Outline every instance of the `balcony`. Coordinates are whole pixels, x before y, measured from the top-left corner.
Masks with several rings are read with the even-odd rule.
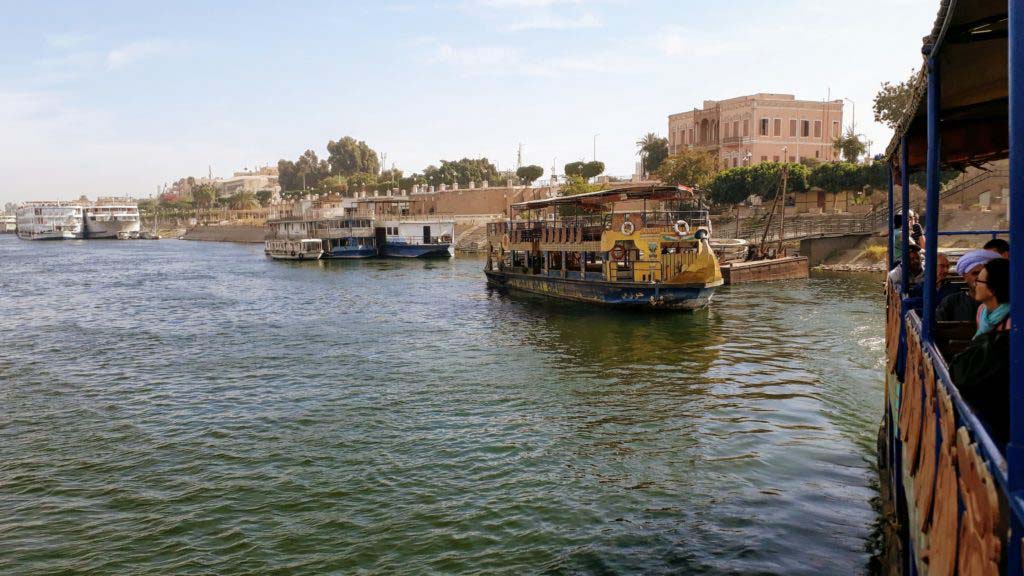
[[[744,143],[745,137],[739,136],[730,136],[722,139],[722,145],[725,147],[737,147]]]

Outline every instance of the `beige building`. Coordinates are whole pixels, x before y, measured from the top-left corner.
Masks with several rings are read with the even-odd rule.
[[[764,162],[798,162],[805,157],[824,161],[838,160],[839,156],[833,147],[833,140],[842,134],[843,100],[834,100],[829,102],[800,100],[789,94],[758,93],[719,101],[704,101],[703,108],[675,114],[669,116],[669,150],[672,155],[686,148],[706,151],[717,157],[721,168],[729,168]]]

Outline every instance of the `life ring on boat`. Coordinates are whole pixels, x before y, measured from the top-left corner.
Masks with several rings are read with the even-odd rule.
[[[684,220],[679,220],[674,224],[674,229],[677,234],[681,236],[690,233],[690,227],[688,223]]]
[[[509,249],[510,241],[509,235],[507,233],[502,236],[501,241],[501,248],[506,251]]]
[[[624,259],[626,252],[622,245],[617,244],[608,252],[613,260],[620,261]]]
[[[631,221],[627,220],[622,225],[620,229],[623,235],[629,236],[633,234],[635,230],[635,226]]]
[[[294,257],[298,254],[294,251],[291,251],[290,254],[291,257]]]
[[[303,253],[299,253],[298,255],[298,259],[300,260],[304,260],[305,256],[305,254]]]

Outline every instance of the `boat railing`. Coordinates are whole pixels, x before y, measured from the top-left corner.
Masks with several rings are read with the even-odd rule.
[[[452,240],[451,235],[431,236],[425,241],[424,236],[421,235],[417,236],[387,236],[387,242],[391,243],[407,245],[423,245],[446,244],[450,244]]]
[[[1004,547],[1021,545],[1007,538],[1009,525],[1024,524],[1024,500],[1010,488],[1007,460],[1001,447],[961,394],[951,377],[949,367],[938,345],[923,335],[923,320],[915,308],[922,300],[901,295],[898,286],[888,284],[887,369],[895,378],[887,378],[886,397],[887,407],[884,426],[887,450],[885,471],[903,509],[909,525],[904,544],[912,559],[927,551],[933,554],[992,554],[994,550],[993,568],[997,565]]]

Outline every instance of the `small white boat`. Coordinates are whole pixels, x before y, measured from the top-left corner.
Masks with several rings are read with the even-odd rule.
[[[318,260],[323,254],[321,239],[282,240],[278,239],[265,240],[265,254],[273,259],[288,260]]]

